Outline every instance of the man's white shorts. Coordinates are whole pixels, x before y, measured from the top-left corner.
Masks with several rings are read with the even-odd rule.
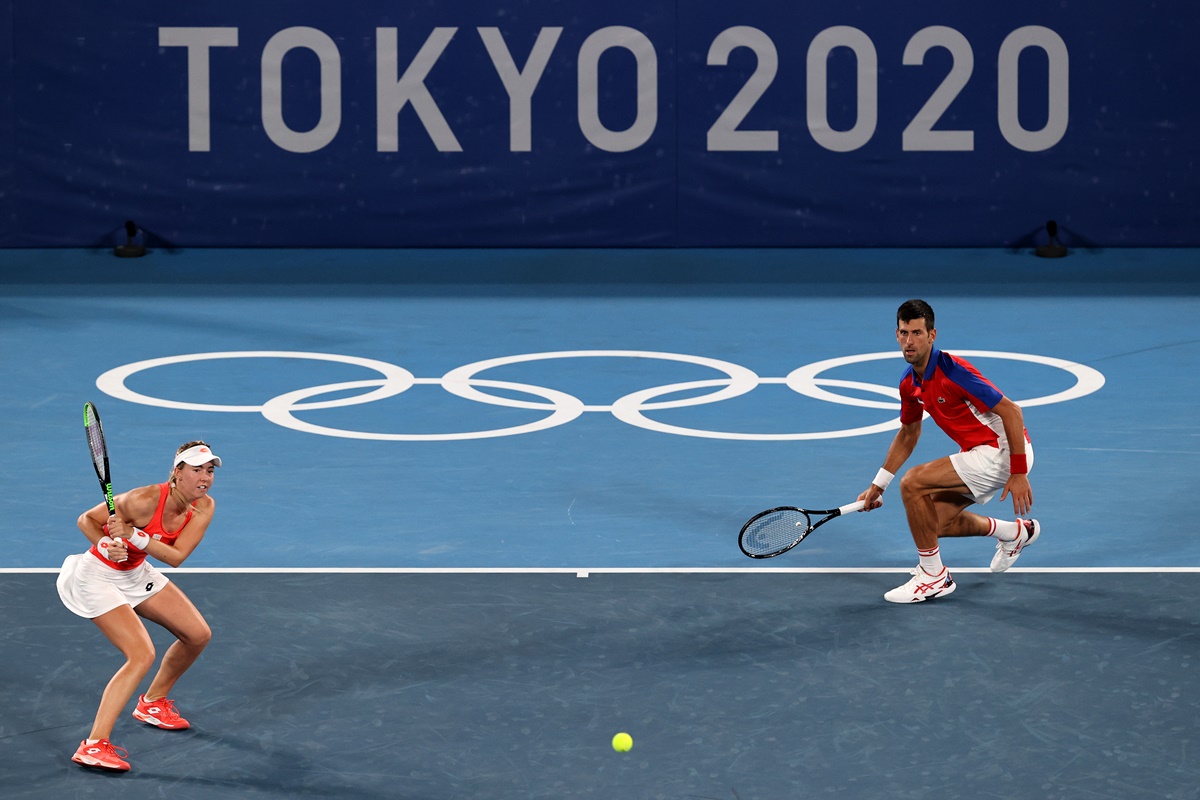
[[[978,504],[986,504],[1004,487],[1010,476],[1010,452],[1008,448],[1001,449],[992,446],[982,445],[965,452],[956,453],[950,456],[951,463],[957,473],[969,490],[971,498]],[[1028,467],[1031,471],[1034,463],[1034,454],[1032,444],[1026,441],[1025,449]]]
[[[70,611],[84,618],[93,619],[122,605],[134,607],[163,589],[170,582],[163,573],[146,561],[133,570],[123,571],[110,568],[89,552],[67,556],[57,580],[57,587],[61,600]]]

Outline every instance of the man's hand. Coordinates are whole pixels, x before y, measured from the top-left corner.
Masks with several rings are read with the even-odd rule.
[[[867,489],[859,495],[857,499],[863,502],[865,506],[860,510],[868,512],[882,506],[882,500],[883,490],[873,483]]]
[[[1011,494],[1015,514],[1019,517],[1025,517],[1029,512],[1033,503],[1032,491],[1027,474],[1012,474],[1007,481],[1000,497],[1001,501]]]

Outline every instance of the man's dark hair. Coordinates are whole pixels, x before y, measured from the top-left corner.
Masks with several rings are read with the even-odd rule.
[[[935,326],[934,311],[928,303],[919,299],[913,299],[905,302],[900,306],[897,312],[897,327],[902,322],[908,322],[917,319],[925,319],[927,330],[933,330]]]

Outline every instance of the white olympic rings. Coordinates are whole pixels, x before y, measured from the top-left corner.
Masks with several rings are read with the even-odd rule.
[[[651,431],[700,438],[757,441],[786,441],[827,439],[866,435],[899,428],[897,387],[817,376],[832,369],[870,361],[901,358],[895,351],[851,355],[819,361],[795,369],[783,378],[762,378],[746,367],[711,358],[663,352],[627,350],[581,350],[548,352],[499,357],[457,367],[439,378],[417,378],[409,370],[383,361],[337,354],[291,351],[235,351],[186,354],[139,361],[109,370],[96,379],[97,388],[116,399],[163,408],[209,412],[260,413],[271,422],[297,431],[334,437],[388,441],[448,441],[491,438],[537,432],[565,424],[588,412],[608,412],[624,423]],[[233,405],[179,401],[142,394],[126,387],[126,381],[135,374],[158,367],[193,362],[240,358],[317,360],[364,367],[379,374],[381,378],[333,383],[294,390],[272,397],[260,405]],[[326,427],[299,419],[295,412],[342,408],[390,398],[407,391],[416,385],[439,385],[446,391],[466,400],[509,408],[551,412],[539,420],[515,426],[477,431],[445,433],[383,433]],[[826,402],[891,412],[884,422],[840,430],[781,433],[749,433],[688,428],[652,420],[643,412],[674,409],[719,402],[747,394],[762,384],[782,384],[797,394]],[[629,393],[606,405],[589,405],[573,395],[543,386],[475,377],[481,372],[499,367],[544,360],[599,357],[648,359],[681,362],[714,369],[726,377],[666,384]],[[996,351],[957,350],[953,353],[969,358],[995,358],[1040,364],[1064,370],[1075,377],[1074,386],[1054,394],[1035,398],[1014,398],[1025,408],[1081,398],[1100,389],[1106,381],[1102,373],[1088,366],[1052,357]],[[827,389],[842,389],[881,395],[886,401],[839,394]],[[319,402],[310,399],[321,395],[368,389],[362,393]],[[539,400],[521,400],[480,390],[500,390],[533,396]],[[715,391],[662,401],[662,396],[708,389]]]

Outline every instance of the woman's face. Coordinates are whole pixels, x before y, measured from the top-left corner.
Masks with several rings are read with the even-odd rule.
[[[194,466],[184,463],[177,467],[175,475],[177,488],[191,501],[207,494],[210,490],[214,481],[216,468],[213,461],[198,466]]]

